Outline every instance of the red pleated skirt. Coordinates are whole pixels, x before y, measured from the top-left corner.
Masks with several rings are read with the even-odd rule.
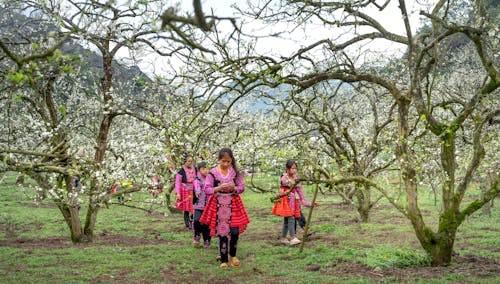
[[[251,222],[246,211],[242,200],[239,195],[232,195],[231,206],[231,214],[229,228],[238,227],[239,231],[239,234],[241,234],[245,231],[247,226]],[[218,220],[217,215],[218,202],[217,199],[218,195],[211,195],[208,200],[204,211],[200,218],[200,222],[209,226],[211,236],[216,236],[220,235],[217,231],[217,224]]]
[[[175,204],[175,208],[180,210],[183,211],[194,212],[193,207],[193,190],[186,190],[182,189],[180,192],[180,197],[176,200]]]

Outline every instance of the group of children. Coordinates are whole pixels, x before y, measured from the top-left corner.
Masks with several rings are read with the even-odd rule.
[[[193,156],[186,157],[184,165],[176,175],[175,187],[176,199],[175,207],[184,212],[184,222],[187,229],[194,231],[193,244],[198,246],[203,237],[203,247],[210,247],[212,237],[217,236],[219,240],[219,259],[221,268],[234,267],[240,267],[240,260],[236,257],[239,235],[245,231],[250,221],[240,195],[245,191],[244,176],[238,171],[232,151],[228,148],[222,148],[218,154],[218,165],[209,170],[205,162],[201,162],[195,168]],[[273,208],[272,213],[284,217],[284,221],[280,241],[285,244],[295,245],[301,242],[295,235],[296,227],[296,219],[301,217],[300,205],[308,206],[312,205],[305,199],[302,187],[296,176],[297,166],[296,161],[289,161],[286,165],[286,173],[282,176],[280,191],[281,198]],[[288,231],[290,235],[290,241],[286,238]]]
[[[221,262],[220,267],[225,268],[229,266],[238,267],[242,264],[236,256],[239,234],[243,233],[250,221],[240,196],[245,191],[244,178],[239,172],[231,149],[222,147],[218,155],[218,166],[208,170],[206,164],[202,162],[198,165],[196,170],[193,164],[193,157],[189,157],[185,160],[185,164],[176,176],[175,189],[177,199],[176,204],[177,209],[184,211],[184,223],[189,230],[194,229],[193,244],[198,245],[202,235],[205,247],[210,247],[211,236],[219,236],[219,258]],[[190,217],[190,213],[194,213],[192,223]]]

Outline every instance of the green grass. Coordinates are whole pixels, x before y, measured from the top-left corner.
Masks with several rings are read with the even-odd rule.
[[[370,223],[360,223],[355,209],[351,206],[342,205],[339,197],[332,193],[317,196],[320,206],[314,209],[310,231],[314,233],[309,241],[305,243],[303,252],[299,254],[299,248],[279,245],[277,240],[281,230],[282,218],[270,214],[272,205],[269,199],[274,194],[258,194],[247,190],[242,196],[251,220],[247,232],[241,235],[238,247],[238,256],[242,262],[242,268],[221,270],[215,260],[217,240],[213,241],[212,249],[192,248],[190,232],[185,231],[181,215],[169,212],[165,207],[159,207],[151,216],[142,211],[114,204],[100,211],[95,229],[96,237],[94,244],[71,245],[68,229],[56,207],[46,200],[38,207],[33,204],[34,191],[30,188],[22,188],[12,185],[16,177],[5,175],[0,186],[0,277],[2,283],[184,283],[188,282],[209,283],[229,281],[243,283],[374,283],[399,283],[403,282],[422,283],[499,283],[500,279],[495,270],[487,271],[480,275],[473,269],[474,263],[453,263],[447,268],[428,268],[429,260],[419,245],[409,221],[383,200],[373,210]],[[460,227],[455,245],[455,253],[461,257],[473,256],[478,261],[486,261],[491,268],[500,260],[499,213],[494,207],[491,216],[482,216],[477,212]],[[440,208],[432,203],[434,198],[425,194],[420,197],[422,211],[431,224],[436,221]],[[134,193],[128,204],[137,205],[151,197],[146,193]],[[272,184],[277,177],[266,177],[260,181],[262,186]],[[306,195],[310,201],[312,197],[312,186],[305,186]],[[81,217],[85,215],[85,206],[82,206]],[[303,231],[298,229],[298,234],[301,238]],[[114,244],[114,238],[122,241]]]

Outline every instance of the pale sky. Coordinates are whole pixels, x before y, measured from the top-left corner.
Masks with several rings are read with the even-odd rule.
[[[259,39],[259,43],[257,47],[259,51],[264,52],[269,49],[269,51],[278,47],[280,52],[285,55],[289,55],[305,44],[309,44],[317,40],[329,37],[334,36],[330,27],[325,29],[321,24],[317,27],[310,26],[307,31],[297,30],[292,36],[297,42],[290,40],[283,43],[275,39],[268,38],[264,39]],[[401,13],[398,7],[398,1],[392,0],[382,13],[374,9],[368,10],[367,14],[376,19],[383,26],[390,31],[402,35],[406,34],[403,21],[400,17]],[[234,11],[231,7],[232,3],[245,8],[247,2],[262,3],[266,1],[258,0],[202,0],[204,12],[209,15],[213,9],[214,14],[218,16],[226,16],[230,17],[234,16]],[[418,8],[415,0],[405,0],[408,12],[410,13],[410,20],[413,32],[417,29],[419,22],[419,11],[413,9]],[[269,30],[262,30],[257,23],[247,26],[244,31],[263,35],[269,33]],[[183,6],[192,10],[192,1],[183,1]],[[393,46],[380,46],[381,49],[396,48]],[[278,26],[273,27],[277,30],[286,26]],[[384,3],[387,0],[380,0],[376,2]],[[303,41],[300,39],[306,37],[307,35],[308,39]]]
[[[289,39],[280,39],[267,37],[258,39],[256,48],[258,53],[262,54],[271,55],[269,54],[288,56],[302,47],[313,43],[321,39],[338,37],[335,33],[340,31],[330,27],[326,28],[322,25],[309,26],[307,30],[298,29],[292,34],[284,35]],[[404,24],[400,16],[400,12],[397,1],[393,0],[385,9],[383,14],[376,10],[371,10],[367,12],[370,16],[374,18],[386,28],[390,31],[401,35],[405,34]],[[247,1],[261,3],[264,1],[258,0],[202,0],[204,14],[213,14],[219,17],[236,17],[236,11],[230,6],[235,4],[241,7],[247,7]],[[402,46],[382,40],[378,40],[370,43],[370,49],[386,53],[401,50]],[[419,10],[414,10],[417,6],[415,0],[406,0],[408,10],[413,32],[417,29],[419,21]],[[243,27],[244,32],[255,35],[265,35],[272,32],[269,27],[264,28],[258,22],[254,22]],[[181,9],[192,13],[193,10],[192,1],[184,0],[181,3]],[[274,25],[272,28],[279,32],[287,27],[284,25]],[[161,67],[157,67],[156,71],[161,73]],[[221,25],[231,25],[227,21]],[[240,22],[243,19],[236,19]],[[159,59],[160,62],[165,59]]]

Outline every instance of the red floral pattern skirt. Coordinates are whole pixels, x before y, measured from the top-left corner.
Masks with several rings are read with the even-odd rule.
[[[245,231],[247,226],[251,222],[246,211],[242,200],[239,195],[223,195],[213,194],[209,199],[201,217],[200,222],[209,226],[211,236],[229,236],[229,228],[238,227],[240,235]],[[229,196],[230,200],[227,200]]]

